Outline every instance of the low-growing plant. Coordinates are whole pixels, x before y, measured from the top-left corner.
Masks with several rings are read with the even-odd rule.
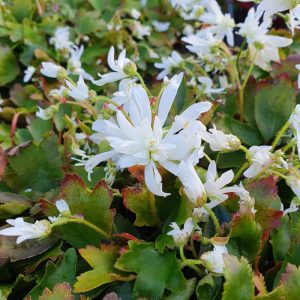
[[[0,132],[0,216],[2,224],[0,231],[0,299],[54,300],[93,299],[218,299],[229,300],[298,299],[300,288],[300,211],[300,154],[299,58],[300,1],[284,0],[240,1],[227,4],[212,0],[97,1],[67,0],[13,0],[0,3],[0,85],[1,89]]]

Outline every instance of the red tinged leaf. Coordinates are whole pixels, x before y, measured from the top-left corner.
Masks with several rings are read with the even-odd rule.
[[[82,215],[84,219],[97,226],[110,235],[112,228],[113,219],[115,215],[115,209],[110,209],[111,204],[113,199],[112,191],[108,187],[104,180],[97,183],[92,191],[86,187],[82,178],[75,174],[66,174],[64,179],[62,183],[62,187],[61,198],[65,200],[68,204],[73,215]]]
[[[144,177],[144,173],[145,167],[143,166],[135,165],[137,166],[129,167],[128,170],[134,178],[136,178],[139,182],[143,183],[145,181]]]
[[[122,190],[123,200],[124,206],[131,211],[136,215],[136,219],[134,223],[135,226],[156,226],[159,222],[157,215],[156,200],[154,195],[150,191],[145,188],[139,187],[140,188],[129,187]]]

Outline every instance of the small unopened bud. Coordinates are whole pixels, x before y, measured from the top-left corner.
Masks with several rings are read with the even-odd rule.
[[[135,63],[131,61],[130,61],[124,66],[123,70],[125,74],[129,76],[133,76],[135,75],[137,71],[137,67]]]
[[[57,73],[57,77],[59,80],[63,80],[67,78],[68,74],[67,76],[67,71],[62,67],[61,66]]]

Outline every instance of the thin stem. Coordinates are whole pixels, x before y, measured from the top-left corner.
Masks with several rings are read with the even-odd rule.
[[[242,145],[238,148],[241,150],[246,154],[246,159],[249,161],[251,161],[251,155],[247,148],[244,146]]]
[[[276,170],[273,170],[269,171],[269,172],[282,178],[286,180],[287,178],[288,177],[284,175],[279,172],[275,171]]]
[[[246,45],[247,41],[245,37],[244,39],[239,50],[236,60],[236,67],[239,75],[240,77],[239,62],[240,58],[243,50]]]
[[[249,162],[245,162],[238,171],[235,175],[233,179],[232,183],[236,183],[236,182],[240,177],[245,170],[249,167]]]
[[[181,266],[181,268],[184,268],[186,266],[190,267],[192,269],[198,274],[200,275],[202,273],[200,269],[195,265],[200,264],[202,264],[202,262],[190,259],[186,259],[185,255],[184,254],[184,246],[180,246],[179,250],[180,252],[180,257],[182,261]]]
[[[283,150],[281,151],[286,152],[296,144],[296,140],[293,140],[291,141],[281,149]]]
[[[204,157],[210,162],[213,160],[205,153],[204,152]]]
[[[110,103],[111,104],[117,108],[118,110],[122,111],[122,112],[126,118],[130,123],[132,123],[130,118],[126,111],[116,102],[113,100],[105,96],[98,96],[97,95],[96,100],[98,100]]]
[[[81,101],[77,102],[73,101],[66,101],[65,103],[73,105],[78,106],[87,110],[94,118],[95,119],[97,119],[97,113],[93,106],[88,104],[87,102],[83,102]]]
[[[143,88],[144,88],[148,95],[150,95],[150,93],[146,85],[145,84],[144,80],[143,79],[139,73],[137,71],[135,74],[136,78],[137,77],[141,84]]]
[[[198,258],[197,252],[195,246],[193,238],[191,236],[190,242],[192,253],[194,257],[194,258]]]
[[[218,220],[213,211],[206,205],[202,206],[207,210],[215,226],[215,228],[218,234],[219,232],[220,234],[220,225]]]
[[[279,132],[277,134],[275,139],[272,144],[272,150],[274,150],[278,143],[281,138],[289,127],[290,125],[290,121],[288,120],[283,126]]]
[[[247,84],[252,73],[253,69],[254,68],[257,55],[258,52],[257,49],[254,55],[254,57],[249,69],[245,79],[242,85],[242,89],[244,90]]]

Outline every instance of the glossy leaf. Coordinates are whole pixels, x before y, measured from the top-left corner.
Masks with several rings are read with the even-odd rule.
[[[133,298],[144,297],[149,297],[154,299],[163,297],[165,289],[169,290],[175,293],[181,291],[184,287],[185,281],[178,262],[173,251],[162,253],[157,252],[154,248],[154,245],[150,243],[139,243],[131,241],[129,243],[129,251],[124,253],[117,261],[116,268],[124,271],[137,273],[137,277],[135,283],[133,293]]]

